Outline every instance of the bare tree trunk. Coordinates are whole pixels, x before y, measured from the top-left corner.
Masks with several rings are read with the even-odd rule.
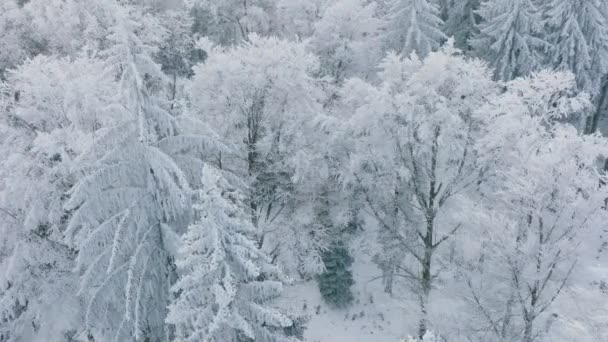
[[[421,293],[420,294],[420,304],[421,316],[419,326],[419,337],[422,339],[426,333],[428,326],[428,304],[431,288],[431,272],[433,248],[434,218],[430,212],[427,218],[426,236],[424,240],[425,248],[424,256],[421,263],[422,268],[422,272],[420,280]],[[430,205],[432,205],[432,196]]]
[[[176,98],[176,85],[177,79],[177,75],[176,71],[173,75],[172,93],[171,104],[171,110],[175,109],[174,108],[174,102]]]
[[[384,292],[389,294],[390,295],[394,294],[393,293],[393,288],[394,278],[395,268],[392,261],[391,261],[383,271]]]
[[[524,317],[525,322],[524,331],[524,335],[523,342],[532,342],[533,340],[532,334],[533,330],[533,319],[527,318],[529,317]]]
[[[598,101],[596,110],[590,118],[588,118],[587,123],[585,129],[585,134],[592,134],[597,132],[600,119],[603,110],[605,105],[606,100],[608,96],[608,77],[604,77],[602,81],[602,85],[600,89],[599,99]]]

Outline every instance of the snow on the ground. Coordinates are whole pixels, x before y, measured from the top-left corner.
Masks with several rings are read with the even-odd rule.
[[[353,266],[353,275],[355,282],[353,289],[355,301],[351,307],[342,310],[330,308],[322,299],[315,280],[295,284],[286,288],[281,304],[306,315],[310,318],[305,335],[305,341],[310,342],[382,342],[401,341],[416,328],[410,323],[416,321],[417,310],[415,306],[406,307],[408,302],[384,293],[380,279],[376,279],[380,274],[380,270],[372,262],[366,244],[366,236],[353,242],[352,249],[355,259]]]

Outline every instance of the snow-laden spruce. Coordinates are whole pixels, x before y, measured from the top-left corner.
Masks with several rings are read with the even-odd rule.
[[[439,10],[433,1],[425,0],[389,0],[389,8],[388,12],[384,18],[385,22],[385,35],[387,49],[400,53],[405,56],[409,56],[413,52],[420,56],[425,57],[432,51],[437,49],[444,40],[448,39],[442,30],[443,22],[439,16]]]
[[[281,294],[284,278],[277,267],[271,264],[268,256],[258,249],[255,239],[256,230],[248,214],[245,196],[227,182],[219,171],[206,166],[203,170],[202,188],[198,194],[198,201],[194,206],[196,218],[182,238],[176,261],[179,279],[172,288],[177,297],[169,307],[167,322],[176,326],[176,341],[233,342],[250,339],[261,342],[292,341],[297,339],[287,337],[283,329],[293,325],[292,319],[268,303]]]
[[[472,37],[469,42],[479,56],[488,61],[495,70],[496,78],[502,80],[510,80],[517,77],[527,75],[541,67],[544,59],[542,49],[548,49],[546,40],[542,36],[542,24],[541,15],[534,1],[530,0],[513,0],[509,1],[499,0],[490,0],[482,3],[477,13],[481,16],[482,20],[478,27],[479,32]]]
[[[468,51],[472,49],[469,43],[469,39],[476,33],[479,16],[477,12],[480,5],[480,0],[443,0],[442,2],[447,3],[447,8],[446,12],[447,16],[445,20],[445,26],[444,30],[447,36],[455,38],[455,46],[465,51]]]
[[[573,72],[577,77],[577,81],[581,88],[592,94],[599,92],[599,82],[608,69],[608,6],[602,0],[581,0],[575,1],[551,0],[542,5],[544,19],[548,27],[549,32],[548,37],[553,46],[550,57],[550,63],[559,69]]]
[[[153,34],[154,22],[145,21],[134,8],[117,8],[116,22],[108,38],[109,47],[103,53],[108,72],[119,80],[113,110],[123,115],[123,121],[112,127],[100,131],[93,145],[79,157],[76,170],[84,175],[72,189],[65,209],[73,213],[65,230],[66,239],[78,252],[76,270],[82,278],[78,295],[85,300],[84,323],[81,336],[107,341],[121,341],[132,338],[136,340],[165,340],[170,336],[164,321],[170,293],[169,288],[175,277],[172,261],[173,244],[189,222],[191,185],[195,176],[199,176],[210,135],[202,136],[203,125],[185,115],[175,116],[167,110],[157,92],[163,78],[159,65],[152,60],[154,48],[137,34],[141,30],[152,36],[152,42],[160,36]]]
[[[542,6],[547,32],[548,39],[552,45],[548,58],[550,66],[559,70],[571,71],[575,74],[579,89],[586,91],[593,96],[597,109],[590,108],[591,115],[585,125],[585,132],[590,133],[597,132],[603,109],[608,96],[608,80],[606,76],[608,69],[608,3],[600,0],[586,0],[574,1],[552,0]]]

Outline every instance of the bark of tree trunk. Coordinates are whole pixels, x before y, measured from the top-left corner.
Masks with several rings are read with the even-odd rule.
[[[176,98],[176,87],[177,77],[177,73],[174,73],[173,76],[172,92],[171,107],[170,107],[172,111],[174,108],[174,102]]]
[[[383,279],[384,283],[384,292],[390,294],[388,295],[392,295],[393,291],[394,276],[394,272],[395,270],[393,265],[391,263],[384,271]]]
[[[524,335],[523,342],[532,342],[533,340],[532,334],[533,330],[533,320],[528,318],[525,320]]]
[[[603,80],[599,95],[600,97],[598,101],[596,110],[593,114],[589,119],[586,126],[585,134],[592,134],[597,132],[600,119],[606,100],[608,96],[608,77],[604,77]]]
[[[422,339],[426,333],[428,326],[428,304],[431,288],[431,269],[432,263],[433,243],[434,221],[432,214],[429,214],[427,218],[427,223],[425,241],[425,251],[422,263],[422,273],[420,285],[421,286],[420,303],[421,316],[419,326],[419,337]]]

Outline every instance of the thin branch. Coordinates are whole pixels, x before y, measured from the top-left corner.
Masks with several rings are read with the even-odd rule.
[[[473,287],[470,279],[467,279],[467,285],[469,288],[473,297],[475,303],[483,315],[491,326],[492,330],[494,331],[497,336],[501,336],[498,329],[497,324],[492,318],[489,313],[484,307],[481,303],[481,301],[477,295]]]
[[[21,219],[18,218],[17,215],[14,214],[8,210],[4,208],[0,207],[0,211],[3,212],[7,215],[13,219],[17,222],[21,222]]]
[[[544,304],[539,310],[538,314],[540,314],[544,312],[555,300],[559,295],[565,286],[571,275],[573,271],[576,264],[576,262],[573,262],[566,275],[565,275],[556,292],[547,303]]]
[[[433,244],[431,248],[434,250],[435,249],[442,243],[444,242],[452,236],[461,228],[462,224],[463,223],[459,223],[447,234],[434,244]]]
[[[422,259],[406,242],[404,237],[393,229],[391,226],[387,224],[374,206],[367,190],[362,184],[361,180],[357,174],[353,174],[361,186],[361,188],[365,196],[366,201],[371,210],[373,214],[382,226],[390,232],[398,239],[402,246],[420,262],[423,263]]]

